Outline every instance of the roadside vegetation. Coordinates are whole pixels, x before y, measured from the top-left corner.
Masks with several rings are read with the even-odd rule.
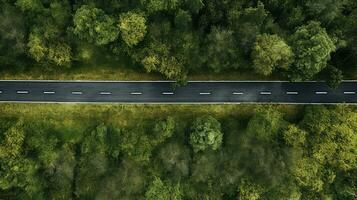
[[[336,106],[259,105],[164,105],[0,104],[0,199],[103,200],[132,199],[161,200],[357,200],[357,107],[344,105]],[[0,79],[121,80],[176,80],[184,84],[187,80],[325,80],[334,89],[344,79],[357,79],[357,0],[126,0],[0,0]]]
[[[275,200],[305,200],[333,199],[354,200],[357,196],[357,117],[356,106],[298,106],[276,105],[257,106],[253,105],[203,105],[199,106],[181,105],[88,105],[30,104],[0,104],[0,199],[133,199],[162,200],[175,199],[210,200],[229,199],[250,200],[268,199]]]
[[[221,80],[226,79],[247,80],[280,79],[296,81],[316,79],[325,80],[334,88],[343,79],[357,79],[357,47],[357,4],[355,0],[305,0],[301,1],[289,0],[262,1],[240,0],[226,0],[222,1],[204,0],[142,0],[134,1],[112,0],[108,1],[90,0],[71,1],[67,0],[2,0],[0,4],[0,79],[69,79],[136,80],[167,79],[183,81],[190,79],[212,79]]]

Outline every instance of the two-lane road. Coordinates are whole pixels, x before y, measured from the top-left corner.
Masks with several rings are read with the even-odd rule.
[[[319,103],[323,104],[330,103],[357,103],[357,81],[345,81],[335,90],[331,90],[324,82],[304,82],[292,83],[288,82],[244,81],[190,81],[185,87],[179,87],[174,90],[171,86],[173,82],[163,81],[141,81],[137,82],[115,81],[0,81],[0,102],[77,102],[120,103]]]

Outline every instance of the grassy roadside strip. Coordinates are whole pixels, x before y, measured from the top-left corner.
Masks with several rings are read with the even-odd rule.
[[[85,68],[83,67],[79,67],[68,70],[57,70],[49,72],[45,72],[36,68],[22,73],[15,73],[8,71],[2,71],[0,74],[0,79],[5,80],[130,80],[134,81],[139,80],[163,80],[163,77],[158,74],[150,73],[145,73],[145,72],[132,69],[104,67],[100,67],[96,68],[92,67]],[[221,74],[210,73],[192,74],[188,76],[188,80],[279,80],[279,77],[268,77],[260,76],[250,72],[233,72],[229,73],[219,73]]]
[[[141,67],[134,64],[125,56],[113,56],[105,52],[97,51],[90,60],[79,62],[70,68],[57,68],[57,67],[45,69],[40,66],[33,66],[22,71],[10,68],[0,70],[0,79],[5,80],[125,80],[161,80],[165,79],[158,73],[146,73]],[[188,80],[277,80],[279,77],[266,77],[258,75],[250,71],[229,72],[215,73],[206,71],[203,73],[196,72],[188,75]]]
[[[123,127],[128,126],[135,126],[136,123],[149,120],[162,119],[171,116],[176,118],[180,121],[189,121],[194,118],[205,114],[209,114],[223,121],[232,121],[247,120],[253,113],[257,105],[107,105],[63,104],[0,104],[0,115],[6,117],[21,117],[26,120],[33,121],[41,120],[55,121],[60,123],[64,126],[73,125],[79,126],[78,128],[82,129],[86,127],[90,124],[95,125],[99,121],[103,121],[116,124]],[[282,112],[287,120],[294,121],[297,119],[302,112],[304,106],[292,105],[274,105],[274,107]]]

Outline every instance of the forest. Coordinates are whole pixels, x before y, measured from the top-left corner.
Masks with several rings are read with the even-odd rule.
[[[58,76],[62,74],[85,73],[92,69],[92,74],[101,73],[105,61],[111,67],[107,73],[115,75],[122,71],[135,69],[131,73],[148,73],[158,75],[158,79],[168,79],[184,82],[195,74],[207,74],[224,79],[225,74],[236,73],[235,79],[246,79],[240,74],[249,73],[250,77],[264,79],[278,79],[295,81],[312,80],[326,80],[331,87],[337,87],[342,79],[352,79],[357,77],[357,0],[223,0],[51,0],[2,0],[0,4],[0,74],[11,74],[15,75],[31,74],[42,79],[46,73],[53,73]],[[123,66],[118,72],[114,66]],[[91,76],[84,76],[83,79],[91,79]],[[125,75],[114,77],[122,79]],[[97,79],[106,79],[104,76]],[[80,72],[75,71],[80,67]]]
[[[154,105],[150,106],[136,105],[81,105],[1,104],[0,112],[0,199],[17,199],[86,200],[90,199],[105,200],[115,199],[174,200],[355,200],[357,196],[357,107],[351,106],[235,105],[203,105],[199,106],[181,105],[174,106]]]
[[[11,104],[1,103],[0,108],[0,200],[71,200],[273,200],[357,200],[357,107],[345,105],[332,106],[312,105],[112,105],[54,104]],[[357,79],[357,0],[0,0],[0,79],[125,80],[174,80],[184,84],[188,80],[206,79],[213,80],[283,80],[296,81],[319,80],[326,81],[331,88],[336,88],[343,79]]]

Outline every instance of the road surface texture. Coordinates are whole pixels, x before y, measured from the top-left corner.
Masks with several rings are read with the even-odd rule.
[[[28,81],[0,81],[0,102],[82,102],[105,103],[300,103],[298,104],[313,103],[323,104],[332,103],[357,103],[357,81],[345,81],[335,90],[330,89],[324,82],[304,82],[294,83],[277,81],[273,82],[255,81],[251,82],[237,81],[191,81],[185,86],[172,89],[172,82],[164,81],[141,81],[137,82],[111,81]]]

